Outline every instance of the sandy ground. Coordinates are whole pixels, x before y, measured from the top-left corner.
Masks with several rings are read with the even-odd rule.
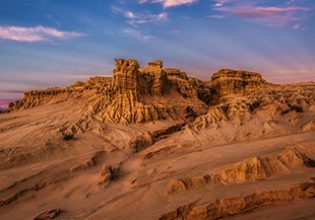
[[[315,168],[303,165],[303,158],[287,157],[297,166],[280,168],[264,178],[259,180],[246,179],[245,174],[254,175],[244,164],[239,167],[235,165],[254,157],[271,158],[275,155],[282,155],[286,149],[295,149],[315,160],[315,131],[292,134],[277,133],[268,137],[254,137],[250,140],[239,139],[225,143],[222,138],[218,141],[211,139],[203,133],[197,134],[188,134],[187,130],[173,129],[173,125],[180,125],[181,121],[166,121],[142,125],[124,126],[109,124],[102,124],[86,118],[86,127],[81,123],[76,123],[82,119],[81,104],[63,103],[51,107],[43,106],[19,112],[0,115],[0,219],[32,219],[41,213],[54,209],[62,209],[61,214],[55,219],[101,219],[116,220],[127,219],[158,219],[164,214],[175,210],[179,207],[191,203],[197,206],[213,202],[218,199],[244,196],[257,192],[286,190],[308,181],[315,176]],[[227,217],[231,219],[315,219],[314,200],[300,198],[293,201],[255,208],[249,212]],[[197,177],[223,172],[228,166],[239,175],[228,184],[216,184],[212,182],[203,182],[184,189],[175,184],[173,193],[169,192],[170,182],[179,179],[187,181]],[[64,141],[59,128],[66,128],[72,123],[85,129],[72,140]],[[130,145],[136,145],[139,150],[131,149]],[[100,171],[108,169],[105,174]]]

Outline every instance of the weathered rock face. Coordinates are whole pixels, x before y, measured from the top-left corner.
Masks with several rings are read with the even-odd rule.
[[[249,158],[245,160],[231,165],[223,170],[219,171],[211,176],[211,182],[217,184],[224,185],[236,183],[243,183],[249,181],[256,181],[263,180],[269,177],[276,175],[284,175],[298,169],[310,168],[315,167],[315,162],[312,156],[300,152],[294,148],[289,148],[277,155],[270,155],[266,156]]]
[[[137,61],[133,60],[115,59],[116,66],[113,72],[113,77],[112,86],[115,91],[119,94],[125,94],[129,92],[134,92],[132,93],[138,94],[139,92],[139,73],[138,68],[139,70],[139,65]]]
[[[265,180],[271,177],[285,175],[289,174],[298,170],[314,168],[315,164],[314,155],[304,152],[296,148],[292,147],[284,150],[277,154],[258,156],[252,157],[232,164],[222,169],[212,173],[212,170],[206,171],[206,174],[196,176],[173,179],[164,187],[167,194],[182,193],[192,189],[199,189],[208,184],[224,185],[235,184],[241,184],[247,182],[252,182]]]
[[[191,98],[198,97],[199,99],[200,88],[204,86],[204,82],[201,81],[192,77],[188,77],[186,73],[179,70],[180,69],[172,68],[171,68],[164,69],[167,75],[169,82],[170,86],[184,97],[187,98]]]
[[[84,82],[78,81],[73,84],[72,84],[70,88],[79,89],[79,88],[84,89],[101,88],[109,87],[110,86],[112,82],[112,78],[110,77],[106,77],[94,76],[96,77],[91,77],[88,81]]]
[[[205,114],[195,119],[194,122],[190,124],[190,127],[196,129],[211,127],[212,129],[216,129],[220,128],[221,125],[223,125],[228,122],[229,123],[236,125],[234,126],[239,126],[250,119],[252,118],[251,112],[250,105],[248,104],[243,100],[237,100],[239,101],[235,101],[209,107],[207,114]]]
[[[150,67],[162,69],[163,67],[163,62],[160,60],[155,60],[157,61],[152,61],[148,63],[149,68]]]
[[[197,104],[202,107],[205,104],[197,97],[198,90],[195,86],[197,80],[193,80],[178,70],[168,69],[164,70],[162,61],[155,61],[151,62],[145,67],[139,67],[138,61],[130,59],[129,60],[119,59],[115,59],[116,65],[113,75],[112,85],[107,93],[108,97],[96,102],[91,109],[93,113],[102,120],[109,120],[118,123],[126,124],[130,123],[145,122],[166,119],[175,119],[180,118],[181,113],[188,107],[189,103],[178,103],[174,104],[167,101],[173,98],[171,92],[176,92],[181,97],[182,101],[189,97],[193,104]],[[163,101],[154,101],[159,99]]]
[[[23,99],[19,100],[14,103],[11,103],[9,107],[9,111],[14,111],[31,108],[39,105],[48,104],[53,104],[65,101],[70,99],[74,99],[86,93],[91,90],[95,90],[95,92],[99,93],[101,92],[107,94],[112,82],[112,77],[102,77],[96,76],[90,78],[87,82],[82,82],[78,81],[68,87],[64,88],[59,88],[57,87],[53,88],[49,88],[45,90],[34,90],[24,93]]]
[[[185,73],[173,68],[163,69],[163,65],[162,61],[157,61],[149,62],[147,66],[141,68],[136,60],[132,60],[116,59],[116,67],[114,71],[113,80],[112,87],[113,85],[113,90],[117,90],[118,94],[124,94],[131,91],[139,96],[142,95],[152,96],[156,96],[167,95],[170,91],[172,89],[176,90],[179,93],[185,98],[189,97],[192,98],[196,98],[198,91],[196,87],[195,89],[196,84],[202,85],[202,82],[196,79],[189,77]]]
[[[176,119],[195,120],[191,127],[198,128],[204,128],[208,127],[217,128],[224,122],[234,121],[237,126],[250,119],[256,108],[275,102],[281,105],[288,105],[297,109],[297,107],[306,108],[314,103],[315,97],[314,91],[315,83],[288,85],[278,85],[267,83],[259,73],[237,70],[223,69],[212,75],[211,81],[205,82],[189,76],[177,68],[163,68],[163,62],[159,60],[150,62],[145,67],[141,67],[135,59],[116,59],[113,77],[93,77],[85,82],[77,82],[66,88],[53,88],[45,90],[27,92],[22,100],[10,105],[10,111],[30,108],[40,105],[57,103],[76,100],[86,103],[86,112],[92,117],[100,121],[109,121],[126,124],[168,119]],[[237,102],[240,98],[246,101]]]
[[[148,63],[148,67],[141,67],[139,70],[141,74],[143,81],[142,79],[143,84],[142,89],[143,87],[142,93],[144,94],[157,95],[157,96],[165,94],[168,92],[168,88],[169,84],[168,83],[166,72],[162,69],[163,65],[162,61],[155,61]]]
[[[180,220],[184,219],[191,220],[199,220],[218,219],[222,218],[252,211],[260,207],[281,204],[292,201],[297,201],[303,199],[307,199],[315,197],[315,185],[314,181],[309,181],[290,188],[284,190],[280,190],[257,192],[245,196],[231,197],[223,199],[218,199],[211,203],[205,203],[201,205],[198,205],[193,202],[189,204],[179,207],[175,210],[171,212],[164,214],[160,216],[159,220]]]
[[[55,102],[51,99],[54,97],[59,96],[59,97],[58,101],[62,101],[65,100],[65,97],[71,94],[72,90],[71,89],[55,88],[50,88],[46,90],[35,90],[24,93],[24,96],[22,100],[19,100],[14,103],[9,104],[9,111],[13,111],[17,110],[30,108],[43,104],[47,103],[51,103]]]
[[[211,84],[212,91],[214,92],[214,99],[218,99],[230,95],[245,95],[249,94],[256,89],[264,87],[267,83],[266,82],[259,73],[244,71],[239,71],[227,69],[223,69],[212,75]]]
[[[112,180],[114,180],[118,172],[118,171],[117,167],[116,169],[108,165],[104,165],[101,167],[100,174],[100,182],[99,180],[98,184],[103,186],[104,187],[108,186]]]

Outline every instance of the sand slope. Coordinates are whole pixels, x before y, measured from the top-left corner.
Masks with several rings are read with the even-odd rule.
[[[117,60],[113,78],[93,78],[84,83],[78,82],[66,89],[52,89],[27,93],[24,99],[11,106],[11,113],[0,114],[0,219],[106,219],[110,220],[133,219],[214,219],[222,218],[233,219],[313,219],[315,215],[313,210],[315,194],[315,83],[306,83],[287,85],[276,85],[266,82],[257,73],[227,70],[218,71],[209,82],[197,80],[176,69],[163,69],[160,61],[153,62],[147,67],[140,68],[134,60]]]

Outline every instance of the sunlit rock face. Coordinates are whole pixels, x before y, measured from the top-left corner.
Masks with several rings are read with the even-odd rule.
[[[37,90],[26,92],[24,98],[9,106],[10,111],[14,111],[31,108],[36,106],[53,104],[81,99],[86,105],[88,117],[94,117],[101,121],[109,121],[122,124],[139,123],[169,119],[174,120],[181,119],[188,120],[196,119],[192,127],[216,127],[223,121],[234,121],[237,126],[252,118],[252,114],[255,109],[268,105],[278,106],[276,112],[298,110],[296,106],[307,109],[313,100],[314,95],[313,90],[315,86],[311,83],[287,85],[278,85],[266,82],[259,73],[240,70],[223,69],[213,74],[210,81],[203,81],[189,76],[178,68],[164,68],[162,60],[150,61],[146,66],[141,67],[136,59],[115,59],[115,66],[112,77],[93,77],[85,82],[77,82],[67,88],[51,88],[44,90]],[[305,126],[306,130],[311,126]]]
[[[191,104],[183,100],[189,98],[193,104],[197,105],[197,110],[201,112],[205,105],[198,97],[198,88],[195,88],[196,81],[189,77],[183,72],[177,69],[163,69],[163,62],[159,60],[150,62],[144,67],[140,67],[136,60],[115,59],[116,65],[114,70],[112,87],[114,94],[110,105],[113,106],[108,109],[113,120],[121,122],[121,118],[127,123],[143,122],[167,119],[177,119],[183,117],[185,118],[185,109]],[[171,102],[175,93],[180,99],[175,102]],[[201,80],[197,82],[201,84]],[[120,112],[117,116],[116,112]]]
[[[115,59],[115,67],[113,71],[113,77],[93,77],[86,82],[76,82],[72,86],[65,88],[55,88],[39,91],[33,91],[26,93],[23,99],[10,106],[10,111],[14,111],[34,107],[40,105],[57,103],[63,101],[76,99],[81,97],[85,97],[84,102],[86,102],[88,108],[87,112],[92,116],[102,121],[110,121],[123,124],[136,123],[168,119],[175,120],[181,118],[185,119],[187,114],[186,110],[189,106],[190,112],[206,112],[206,104],[202,99],[200,93],[208,94],[210,90],[205,88],[205,84],[201,81],[192,77],[188,77],[186,73],[174,68],[163,69],[163,62],[159,60],[149,62],[147,66],[141,67],[137,61],[133,59]]]
[[[148,66],[144,67],[141,67],[139,70],[143,79],[144,84],[142,92],[144,94],[157,95],[157,96],[165,94],[168,92],[169,82],[168,84],[167,76],[166,72],[162,69],[163,67],[163,62],[159,60],[156,61],[148,62]]]
[[[268,84],[262,77],[259,73],[252,72],[239,70],[223,69],[212,75],[211,80],[211,87],[215,94],[214,98],[217,99],[224,96],[233,95],[247,95],[256,90],[262,88]]]
[[[135,92],[137,95],[139,88],[139,73],[138,68],[139,70],[139,65],[137,61],[131,59],[127,60],[121,59],[115,59],[116,66],[113,72],[113,81],[112,85],[113,89],[117,91],[119,94],[123,94],[129,91]]]

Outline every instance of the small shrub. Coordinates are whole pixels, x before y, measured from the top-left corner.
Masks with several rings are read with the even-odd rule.
[[[63,133],[63,139],[64,141],[68,141],[74,139],[74,135],[69,133],[65,133],[64,135]]]
[[[260,101],[257,101],[249,105],[249,107],[251,111],[252,112],[256,110],[256,109],[260,107],[261,103]]]
[[[303,113],[304,111],[304,110],[301,106],[293,105],[288,105],[288,109],[285,110],[280,113],[283,115],[290,113],[288,112],[294,111],[298,113]]]
[[[304,112],[303,108],[299,106],[294,105],[289,107],[292,109],[290,110],[298,112],[299,113],[303,113]]]
[[[186,107],[185,111],[187,115],[186,114],[186,118],[195,119],[197,117],[197,113],[194,111],[192,107],[188,106],[189,107]]]
[[[315,160],[309,159],[308,159],[304,161],[304,164],[309,167],[315,167]]]
[[[225,114],[227,114],[229,110],[229,106],[228,105],[224,105],[223,107],[222,105],[222,109]]]

